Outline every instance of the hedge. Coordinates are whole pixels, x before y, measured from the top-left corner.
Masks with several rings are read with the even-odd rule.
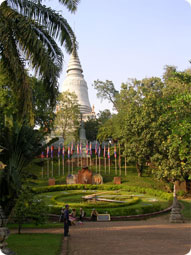
[[[37,187],[33,188],[33,191],[37,194],[49,192],[59,191],[70,190],[121,190],[143,194],[147,194],[163,199],[167,201],[171,201],[173,197],[172,193],[169,193],[158,190],[156,190],[149,188],[138,187],[125,185],[121,184],[122,185],[109,185],[105,184],[101,185],[81,184],[77,184],[67,185],[66,184],[62,185],[46,186],[41,187]]]

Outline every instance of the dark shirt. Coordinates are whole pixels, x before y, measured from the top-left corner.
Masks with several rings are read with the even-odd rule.
[[[70,210],[66,209],[64,211],[64,219],[65,221],[69,221],[69,211]]]

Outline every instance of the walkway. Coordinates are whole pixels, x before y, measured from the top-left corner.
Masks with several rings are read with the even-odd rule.
[[[191,248],[191,224],[164,224],[164,222],[146,221],[125,221],[121,222],[92,222],[84,223],[84,225],[72,227],[70,232],[71,236],[68,241],[63,241],[63,250],[61,255],[133,255],[185,255]]]
[[[168,224],[168,216],[164,216],[143,221],[97,222],[86,222],[82,225],[79,224],[70,228],[70,234],[71,236],[67,241],[63,240],[62,251],[61,255],[184,255],[188,253],[191,248],[191,223],[175,224]],[[44,229],[42,230],[36,230],[36,232],[63,233],[63,229]],[[23,230],[23,232],[32,232],[29,230]]]

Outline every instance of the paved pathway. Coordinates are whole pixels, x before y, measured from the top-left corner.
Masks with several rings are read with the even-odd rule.
[[[191,248],[191,223],[175,224],[168,224],[168,216],[166,216],[142,221],[98,222],[86,222],[82,225],[79,224],[70,228],[70,236],[67,241],[63,240],[61,255],[184,255],[188,253]],[[27,232],[58,233],[63,233],[63,229],[52,229],[32,230],[34,231],[28,230],[24,230],[21,232]]]
[[[182,224],[172,224],[149,220],[151,221],[134,221],[112,222],[86,222],[81,226],[73,226],[70,231],[71,237],[66,241],[63,240],[63,246],[61,255],[128,255],[184,255],[188,253],[191,248],[191,224],[186,223]]]

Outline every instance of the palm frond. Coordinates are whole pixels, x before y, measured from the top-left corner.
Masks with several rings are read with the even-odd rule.
[[[69,11],[74,12],[75,12],[80,1],[81,0],[59,0],[59,2],[65,6]],[[21,0],[8,0],[6,1],[10,4],[14,4],[18,8],[19,7],[21,11],[24,7],[25,3],[25,1]],[[42,4],[42,0],[31,0],[30,2],[38,4]]]
[[[15,41],[14,35],[11,24],[10,20],[4,17],[1,7],[0,8],[0,45],[1,63],[3,68],[9,73],[10,77],[15,83],[14,90],[16,94],[20,100],[18,100],[19,103],[18,108],[20,113],[23,112],[23,113],[30,112],[32,108],[30,104],[31,100],[31,90],[30,85],[28,81],[26,73],[24,69],[24,63],[18,51],[17,45]],[[24,101],[23,103],[23,99],[25,99]]]
[[[76,38],[74,33],[67,21],[67,20],[63,18],[60,14],[56,12],[52,9],[51,8],[41,4],[40,2],[36,3],[36,1],[22,0],[8,0],[9,5],[10,3],[11,8],[13,8],[18,12],[23,15],[33,20],[46,27],[51,37],[59,39],[60,43],[65,46],[67,53],[71,53],[74,47],[75,49],[77,46]],[[61,0],[61,2],[65,2],[69,5],[73,5],[76,6],[75,2],[79,2],[80,1],[66,0]]]

